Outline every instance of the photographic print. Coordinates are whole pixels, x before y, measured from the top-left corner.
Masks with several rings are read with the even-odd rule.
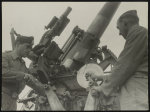
[[[84,111],[89,110],[93,111],[126,110],[149,110],[148,95],[148,2],[100,2],[95,2],[2,2],[2,75],[1,110],[39,111],[41,110],[52,111],[56,110],[73,111]]]

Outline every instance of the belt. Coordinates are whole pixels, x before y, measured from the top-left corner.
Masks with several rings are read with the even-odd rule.
[[[18,93],[16,92],[14,92],[4,87],[2,87],[2,92],[7,94],[11,96],[12,98],[17,99],[18,97]]]

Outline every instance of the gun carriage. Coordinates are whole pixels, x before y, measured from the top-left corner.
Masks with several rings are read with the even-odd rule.
[[[69,6],[66,11],[61,15],[59,19],[54,16],[50,23],[45,27],[46,31],[42,37],[38,45],[33,48],[28,58],[32,60],[30,67],[30,69],[35,69],[33,74],[41,83],[45,85],[45,91],[47,98],[45,99],[40,96],[33,97],[32,94],[27,97],[29,98],[19,101],[25,104],[29,101],[33,101],[33,99],[39,99],[34,102],[37,105],[36,110],[84,110],[88,94],[87,88],[90,81],[91,85],[96,83],[89,79],[86,81],[86,72],[92,72],[97,75],[104,75],[105,72],[103,72],[110,64],[114,65],[117,59],[115,55],[106,47],[108,46],[99,47],[100,39],[110,22],[112,18],[120,4],[120,2],[110,2],[106,3],[98,13],[95,18],[89,26],[86,31],[82,30],[77,26],[75,26],[71,34],[68,39],[65,43],[63,47],[60,49],[56,42],[53,41],[54,37],[60,35],[70,21],[67,17],[72,10]],[[12,38],[12,43],[14,40]]]

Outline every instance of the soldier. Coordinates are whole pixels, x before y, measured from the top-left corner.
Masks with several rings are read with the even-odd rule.
[[[93,79],[97,78],[99,80],[104,80],[103,84],[101,86],[97,87],[93,87],[92,91],[91,92],[92,95],[96,95],[98,93],[102,94],[107,97],[110,97],[118,88],[119,92],[119,96],[118,96],[120,104],[120,109],[123,110],[148,110],[148,34],[147,29],[139,25],[139,19],[137,15],[137,11],[135,10],[131,10],[126,12],[121,15],[117,22],[117,27],[120,33],[126,41],[125,45],[123,50],[119,56],[118,60],[115,66],[114,66],[111,74],[97,77],[93,74],[90,75]]]
[[[13,51],[9,51],[4,53],[2,53],[2,105],[1,109],[4,110],[16,110],[17,106],[17,103],[16,103],[18,96],[24,88],[26,84],[35,90],[39,93],[44,96],[45,95],[43,85],[36,79],[32,76],[27,68],[23,59],[21,58],[26,57],[27,57],[32,48],[34,38],[33,37],[29,37],[23,36],[19,35],[21,36],[18,36],[15,42],[15,48]]]

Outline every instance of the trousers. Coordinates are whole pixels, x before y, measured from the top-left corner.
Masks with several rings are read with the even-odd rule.
[[[17,107],[17,99],[16,98],[12,98],[12,96],[7,94],[7,93],[2,92],[2,101],[1,110],[4,111],[8,110],[12,111],[12,110],[16,111]]]
[[[131,77],[121,88],[119,96],[120,104],[120,109],[123,110],[149,110],[148,97],[148,76],[147,78],[143,77]]]

